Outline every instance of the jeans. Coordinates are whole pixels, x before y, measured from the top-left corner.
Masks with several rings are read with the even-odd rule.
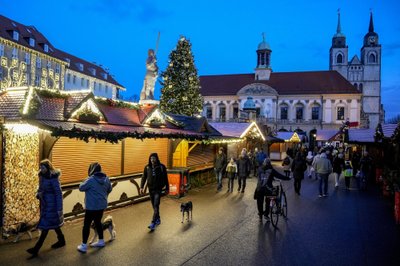
[[[153,208],[153,212],[152,223],[154,223],[158,220],[160,220],[160,213],[159,209],[160,203],[161,191],[149,191],[150,195],[151,203]]]
[[[245,176],[239,176],[238,179],[238,192],[241,189],[242,192],[244,192],[246,187],[246,181],[247,177]]]
[[[86,244],[90,234],[90,228],[92,221],[94,222],[96,230],[98,234],[98,239],[103,239],[103,230],[101,221],[103,214],[104,210],[86,210],[85,213],[84,221],[84,225],[82,231],[82,241],[85,245]]]
[[[228,181],[228,191],[232,192],[234,187],[234,178],[229,178]]]
[[[328,181],[329,173],[324,174],[318,173],[319,179],[320,177],[319,190],[319,194],[322,195],[327,195],[328,189]],[[323,194],[322,192],[323,189]]]
[[[216,168],[215,170],[216,178],[218,185],[218,189],[222,189],[222,169],[217,170]]]

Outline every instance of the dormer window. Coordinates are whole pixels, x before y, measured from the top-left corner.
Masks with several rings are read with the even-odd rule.
[[[32,47],[36,46],[35,45],[35,39],[31,38],[29,38],[29,45]]]
[[[13,40],[18,41],[19,39],[19,32],[15,31],[13,31]]]
[[[79,70],[79,71],[83,71],[84,69],[84,67],[82,63],[78,63],[76,64]]]
[[[65,58],[65,61],[69,63],[70,65],[70,59],[69,58]]]
[[[107,79],[108,76],[107,73],[102,73],[103,78],[106,79]]]
[[[49,48],[48,44],[44,44],[43,46],[43,50],[46,52],[50,51],[49,50]]]
[[[92,68],[89,68],[90,73],[94,76],[96,76],[96,69]]]

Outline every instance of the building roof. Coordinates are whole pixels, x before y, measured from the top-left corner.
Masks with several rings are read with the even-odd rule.
[[[349,132],[349,142],[352,143],[374,143],[375,141],[374,137],[375,135],[375,129],[351,129],[350,127]],[[385,138],[390,138],[392,137],[397,126],[397,124],[382,124],[382,131]]]
[[[22,108],[25,102],[26,94],[26,90],[20,89],[21,90],[4,91],[0,92],[0,117],[4,117],[8,120],[12,120],[21,119],[20,109]]]
[[[320,129],[322,130],[317,130],[316,137],[316,141],[328,141],[335,137],[339,132],[339,130],[335,129]]]
[[[120,87],[121,90],[125,88],[120,84],[104,69],[102,67],[84,60],[75,56],[60,50],[54,47],[43,34],[38,31],[34,26],[27,26],[0,15],[0,37],[34,50],[58,59],[65,62],[69,62],[69,69],[110,83]],[[19,33],[19,37],[18,41],[13,39],[13,31],[17,31]],[[32,47],[29,42],[29,38],[35,39],[35,43]],[[49,49],[47,53],[44,49],[44,44],[47,44]],[[83,71],[80,70],[78,64],[83,64]],[[90,68],[96,70],[94,75],[90,70]],[[108,74],[103,77],[103,73]]]
[[[55,48],[54,56],[64,61],[70,61],[69,68],[70,69],[72,70],[83,74],[89,76],[102,80],[120,87],[122,89],[124,89],[124,87],[114,79],[112,75],[107,71],[101,67],[93,63],[91,63],[75,56]],[[83,70],[81,71],[78,64],[82,64],[83,68]],[[95,70],[94,71],[93,73],[91,69]],[[106,74],[106,76],[103,75]]]
[[[255,80],[255,74],[249,74],[216,75],[202,76],[200,78],[201,87],[200,91],[203,96],[218,96],[235,95],[245,86],[254,83],[259,83],[267,85],[271,87],[277,91],[279,95],[314,94],[361,94],[358,90],[342,76],[336,71],[311,71],[307,72],[272,72],[269,80]]]
[[[210,125],[220,132],[223,136],[228,136],[232,137],[241,138],[245,137],[247,133],[251,130],[255,128],[255,131],[259,134],[261,139],[265,139],[263,134],[259,129],[254,122],[250,123],[246,122],[241,123],[237,122],[220,122],[222,123],[215,122],[211,122]]]

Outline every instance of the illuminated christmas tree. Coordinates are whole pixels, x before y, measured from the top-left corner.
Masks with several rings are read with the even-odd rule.
[[[162,88],[161,87],[160,109],[166,112],[191,116],[201,113],[203,102],[203,98],[200,93],[200,82],[194,62],[194,58],[191,51],[191,43],[185,37],[181,37],[178,42],[176,49],[171,52],[169,56],[169,64],[166,69],[161,75],[162,79],[161,82]]]

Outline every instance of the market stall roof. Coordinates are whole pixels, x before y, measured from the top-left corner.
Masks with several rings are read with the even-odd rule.
[[[375,141],[374,137],[376,130],[374,129],[349,129],[349,143],[374,143]],[[382,127],[383,136],[384,138],[388,138],[392,137],[397,126],[397,124],[383,124]]]
[[[263,140],[265,140],[265,138],[263,134],[255,122],[248,123],[248,122],[241,123],[235,122],[211,122],[210,125],[220,132],[224,136],[228,136],[232,137],[243,138],[247,136],[257,137]]]
[[[322,130],[317,130],[316,135],[316,141],[329,141],[335,138],[336,135],[340,133],[337,129],[320,129]]]
[[[296,132],[288,132],[278,131],[275,137],[279,139],[281,139],[285,142],[301,142],[301,138],[299,136]]]

